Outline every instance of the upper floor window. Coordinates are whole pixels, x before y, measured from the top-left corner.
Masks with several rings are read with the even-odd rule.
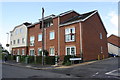
[[[71,47],[66,47],[66,55],[75,55],[76,54],[76,50],[75,46],[69,46]]]
[[[101,53],[103,53],[103,49],[101,45]]]
[[[102,33],[100,33],[100,39],[102,39]]]
[[[38,37],[38,41],[42,41],[42,34],[39,34]]]
[[[54,48],[50,48],[50,56],[54,56],[55,55],[55,51]]]
[[[75,28],[66,28],[65,31],[65,40],[66,42],[75,41]]]
[[[23,31],[22,27],[21,29],[20,27],[20,33],[24,32]]]
[[[25,39],[23,37],[22,39],[22,43],[25,43]]]
[[[12,42],[11,40],[11,44],[12,46]]]
[[[13,40],[13,44],[15,44],[15,40]]]
[[[15,33],[17,36],[18,32],[18,29],[16,29]]]
[[[17,41],[18,45],[20,43],[20,39],[18,39]]]
[[[55,32],[53,31],[51,32],[50,33],[50,40],[54,39],[55,37]]]
[[[35,40],[34,36],[31,36],[30,39],[30,46],[34,46],[34,40]]]

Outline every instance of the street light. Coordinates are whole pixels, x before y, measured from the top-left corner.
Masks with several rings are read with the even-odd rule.
[[[44,8],[42,8],[42,65],[44,65]]]

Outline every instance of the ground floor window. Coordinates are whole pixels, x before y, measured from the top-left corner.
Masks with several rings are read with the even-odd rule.
[[[68,46],[70,47],[66,47],[66,55],[75,55],[76,53],[76,47],[74,46]]]
[[[20,52],[18,48],[17,53],[17,55],[20,55]]]
[[[25,51],[26,50],[22,49],[22,55],[25,55]]]
[[[38,56],[42,56],[42,51],[41,53],[42,49],[40,48],[38,48]]]
[[[55,51],[54,48],[50,48],[50,56],[54,56],[55,55]]]
[[[30,55],[33,56],[34,56],[34,49],[31,49],[30,51]]]

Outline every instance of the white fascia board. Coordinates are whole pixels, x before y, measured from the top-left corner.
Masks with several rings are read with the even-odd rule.
[[[86,20],[92,16],[99,11],[97,11],[96,9],[96,11],[84,19],[80,21],[85,21]]]
[[[76,21],[75,21],[64,24],[59,25],[60,27],[63,26],[73,24],[81,21],[82,20],[78,20]]]
[[[79,20],[67,23],[59,25],[61,27],[62,26],[69,25],[74,23],[81,22],[86,20],[92,16],[99,11],[96,11],[84,19]]]

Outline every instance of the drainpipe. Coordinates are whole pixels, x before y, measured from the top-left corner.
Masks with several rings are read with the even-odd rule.
[[[79,22],[80,28],[80,56],[82,61],[83,61],[83,57],[82,46],[82,27],[81,22]]]

